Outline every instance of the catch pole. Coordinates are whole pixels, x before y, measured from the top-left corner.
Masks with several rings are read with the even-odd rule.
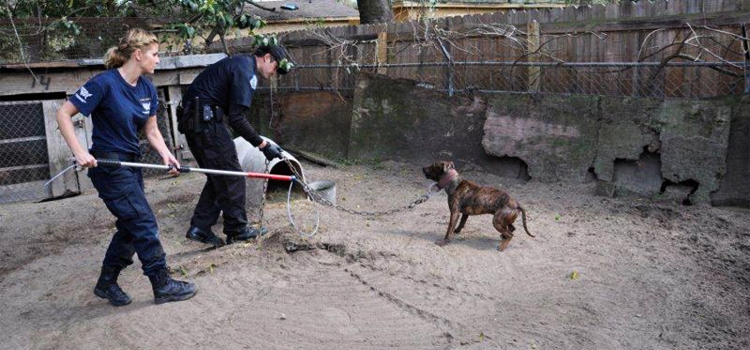
[[[118,166],[126,166],[131,167],[167,170],[175,169],[182,173],[196,172],[216,175],[237,176],[250,178],[265,179],[283,181],[296,181],[296,176],[249,172],[233,171],[211,169],[207,169],[196,167],[182,166],[178,168],[172,165],[165,165],[130,162],[106,159],[98,159],[97,162],[99,165]]]

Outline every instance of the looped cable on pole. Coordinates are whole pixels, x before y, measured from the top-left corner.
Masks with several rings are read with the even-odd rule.
[[[301,236],[307,238],[311,238],[317,233],[319,226],[320,218],[320,214],[318,209],[316,207],[316,215],[315,224],[314,228],[311,233],[307,234],[303,232],[300,228],[298,228],[294,221],[293,216],[291,212],[291,195],[294,184],[295,181],[291,182],[288,190],[287,201],[287,209],[288,219],[290,223],[297,233]],[[300,182],[304,188],[308,187]],[[313,200],[314,204],[316,202]]]
[[[44,184],[44,187],[47,188],[53,181],[67,172],[71,169],[77,167],[77,165],[78,164],[74,163],[63,170],[54,176],[48,181]]]

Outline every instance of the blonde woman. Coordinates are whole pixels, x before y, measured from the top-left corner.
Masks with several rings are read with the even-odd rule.
[[[144,194],[143,176],[140,168],[105,166],[97,166],[97,159],[110,159],[133,162],[141,157],[138,134],[142,128],[150,144],[161,156],[165,165],[181,166],[168,148],[157,126],[156,114],[158,103],[156,89],[143,74],[153,74],[156,66],[159,62],[158,41],[155,35],[141,29],[131,29],[121,39],[118,46],[110,48],[105,55],[104,62],[108,70],[94,77],[85,84],[58,110],[56,118],[61,132],[80,166],[89,168],[88,175],[108,209],[116,218],[116,229],[105,255],[100,276],[94,289],[95,296],[108,300],[114,306],[128,305],[132,299],[118,286],[117,279],[120,271],[133,263],[133,255],[137,252],[144,273],[151,281],[156,304],[190,299],[196,292],[196,286],[192,283],[173,280],[169,275],[164,251],[159,239],[157,222]],[[91,117],[93,125],[91,150],[87,150],[77,140],[71,118],[78,113]]]

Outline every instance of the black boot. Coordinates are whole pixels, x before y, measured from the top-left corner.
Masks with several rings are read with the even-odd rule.
[[[245,227],[245,228],[235,233],[227,233],[227,239],[226,244],[232,244],[238,241],[246,241],[255,238],[260,235],[265,235],[267,232],[267,228],[263,227],[259,230],[255,228]]]
[[[173,280],[166,269],[157,271],[154,275],[148,276],[151,281],[156,304],[160,304],[173,301],[180,301],[189,299],[195,295],[197,291],[195,283]]]
[[[212,245],[215,249],[224,245],[225,245],[224,241],[213,233],[210,229],[207,231],[199,228],[195,226],[191,226],[186,234],[186,238],[195,241]]]
[[[116,268],[107,267],[103,267],[100,275],[94,290],[94,294],[99,297],[104,299],[108,299],[111,305],[116,306],[123,306],[131,303],[132,299],[123,291],[117,283],[117,279],[121,270]]]

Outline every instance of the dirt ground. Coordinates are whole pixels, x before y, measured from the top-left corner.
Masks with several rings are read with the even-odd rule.
[[[528,209],[532,238],[518,232],[505,252],[496,251],[499,236],[491,226],[491,216],[472,217],[456,241],[444,247],[433,244],[445,234],[448,216],[445,192],[437,194],[425,203],[389,216],[364,217],[329,208],[320,209],[321,228],[307,250],[285,251],[292,242],[305,249],[304,240],[291,229],[286,216],[284,191],[271,192],[264,216],[271,234],[259,242],[243,243],[212,250],[183,238],[205,177],[188,173],[176,179],[147,181],[148,198],[159,220],[162,241],[176,275],[196,282],[200,290],[192,300],[155,306],[148,279],[142,275],[138,261],[124,272],[119,283],[134,299],[132,305],[114,308],[91,293],[115,222],[94,191],[60,201],[0,205],[0,349],[453,349],[750,349],[750,214],[746,209],[688,206],[656,200],[596,197],[593,184],[575,185],[545,184],[534,181],[519,185],[472,167],[459,169],[464,178],[507,189]],[[333,168],[302,162],[308,180],[335,180],[338,204],[355,210],[379,211],[406,205],[425,193],[428,183],[419,172],[422,165],[393,162]],[[311,224],[310,205],[297,195],[293,205],[298,223]]]

